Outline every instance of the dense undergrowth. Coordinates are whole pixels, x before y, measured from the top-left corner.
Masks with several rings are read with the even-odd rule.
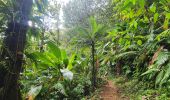
[[[151,85],[144,81],[140,81],[137,79],[128,79],[123,76],[120,76],[118,77],[110,79],[113,80],[114,83],[119,87],[120,91],[122,97],[127,97],[131,100],[139,100],[143,99],[150,100],[169,100],[170,98],[169,88],[163,87],[165,88],[160,88],[154,89],[151,87],[149,86]]]
[[[63,5],[54,0],[0,0],[0,48],[0,99],[5,100],[15,100],[26,99],[31,100],[35,99],[40,100],[74,100],[89,99],[90,97],[95,95],[95,90],[101,87],[104,82],[103,79],[109,75],[118,76],[122,75],[123,77],[117,77],[113,80],[122,88],[123,93],[133,99],[153,99],[164,100],[169,99],[170,79],[170,21],[170,0],[70,0],[70,2]],[[64,23],[60,20],[60,13],[62,9]],[[63,28],[60,29],[61,25]]]

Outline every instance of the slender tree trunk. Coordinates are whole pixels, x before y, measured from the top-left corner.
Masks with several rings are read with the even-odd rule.
[[[40,52],[44,52],[44,43],[45,35],[45,31],[46,31],[44,18],[43,17],[43,21],[42,32],[41,37],[40,48]]]
[[[116,74],[117,76],[121,75],[122,66],[121,61],[118,61],[116,64]]]
[[[60,42],[60,35],[59,22],[59,18],[57,18],[58,22],[57,20],[57,43],[59,46]]]
[[[110,62],[109,60],[110,69],[110,73],[113,74],[114,74],[114,67],[111,60]]]
[[[58,27],[57,32],[57,42],[59,46],[60,43],[60,31]]]
[[[24,48],[26,40],[26,34],[28,27],[28,23],[27,25],[28,19],[28,17],[30,14],[32,6],[32,0],[19,0],[15,2],[19,4],[20,8],[21,9],[19,9],[21,13],[20,14],[20,20],[19,22],[15,21],[11,21],[8,25],[8,27],[6,31],[6,37],[4,40],[5,52],[5,56],[3,57],[7,58],[8,70],[7,74],[6,75],[4,80],[4,84],[2,92],[0,96],[0,100],[21,100],[22,98],[20,93],[18,80],[19,80],[20,73],[22,68],[23,56]]]
[[[91,44],[92,48],[91,46],[92,58],[92,68],[93,66],[92,71],[92,91],[94,91],[96,86],[96,73],[95,60],[95,44],[93,40],[92,42],[92,46]]]
[[[43,28],[41,40],[40,48],[40,52],[44,52],[44,41],[45,33],[45,29]]]

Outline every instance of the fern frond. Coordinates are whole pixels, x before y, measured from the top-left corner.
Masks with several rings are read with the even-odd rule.
[[[169,77],[170,77],[170,63],[169,63],[166,65],[167,69],[166,71],[165,69],[165,74],[160,83],[160,87],[161,87],[163,83],[167,82]]]
[[[164,75],[164,70],[160,71],[156,78],[155,85],[158,85],[161,81]]]
[[[157,60],[156,58],[156,63],[154,63],[158,66],[161,66],[163,64],[167,61],[169,57],[168,52],[160,52],[158,55]]]
[[[160,70],[156,68],[152,68],[148,70],[142,74],[140,75],[142,76],[154,73],[159,71]]]
[[[129,52],[125,52],[115,55],[115,58],[113,59],[118,59],[122,58],[133,55],[136,55],[138,53],[135,51],[127,51]]]

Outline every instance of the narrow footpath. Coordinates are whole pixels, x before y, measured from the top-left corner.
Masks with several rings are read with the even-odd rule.
[[[102,87],[102,90],[100,94],[100,100],[129,100],[129,99],[125,97],[121,97],[121,94],[119,88],[116,87],[111,80],[108,80],[107,84]]]

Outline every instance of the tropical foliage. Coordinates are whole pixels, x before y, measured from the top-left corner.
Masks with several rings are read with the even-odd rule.
[[[128,79],[129,83],[122,85],[125,91],[129,91],[125,94],[132,93],[136,93],[135,95],[140,95],[139,100],[145,95],[150,99],[169,99],[170,69],[170,43],[169,39],[170,33],[170,0],[85,0],[71,0],[64,4],[57,0],[0,0],[0,49],[0,99],[5,100],[17,100],[26,99],[31,100],[35,99],[40,100],[45,99],[56,100],[63,100],[67,99],[72,100],[90,99],[97,89],[103,84],[106,77],[116,78],[121,76],[120,80],[124,81]],[[133,100],[135,96],[132,97]]]

